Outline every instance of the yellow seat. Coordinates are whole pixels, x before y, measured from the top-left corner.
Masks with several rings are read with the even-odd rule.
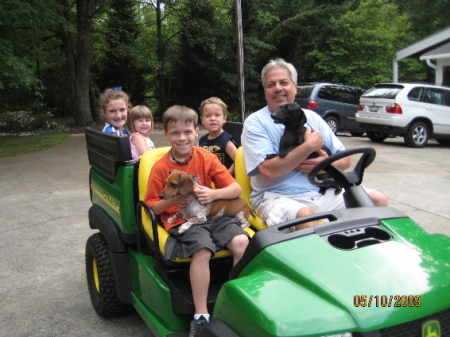
[[[158,160],[170,150],[170,147],[161,147],[146,151],[140,160],[138,178],[139,200],[143,201],[145,197],[149,178],[152,167]],[[154,238],[151,218],[143,208],[141,210],[141,219],[143,228],[151,240],[154,241]],[[165,244],[169,236],[168,232],[160,225],[158,225],[157,229],[159,245],[162,256],[165,256]],[[227,250],[221,250],[215,253],[214,258],[218,258],[231,255],[231,252]],[[187,262],[191,261],[191,258],[179,259],[181,258],[176,258],[173,262]],[[252,237],[254,234],[253,230],[249,228],[246,228],[247,233]]]
[[[245,162],[243,148],[242,146],[237,149],[235,157],[235,178],[237,182],[238,182],[242,189],[241,197],[247,202],[250,207],[252,207],[250,200],[250,195],[252,191],[250,179],[246,173]],[[250,215],[249,221],[256,230],[261,230],[268,227],[259,216],[255,215],[255,217]]]

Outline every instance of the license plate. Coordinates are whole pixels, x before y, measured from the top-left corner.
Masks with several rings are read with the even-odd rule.
[[[378,112],[378,108],[380,107],[377,106],[369,106],[369,111],[372,112]]]

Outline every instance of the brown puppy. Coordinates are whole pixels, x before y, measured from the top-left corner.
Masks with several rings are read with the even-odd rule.
[[[239,197],[234,199],[224,200],[216,200],[207,204],[201,204],[196,197],[193,191],[197,185],[192,176],[185,172],[177,170],[172,170],[166,181],[166,186],[159,196],[162,199],[169,199],[177,195],[181,195],[192,200],[187,207],[182,208],[172,217],[167,220],[171,223],[180,217],[188,220],[179,227],[179,234],[185,231],[193,224],[198,223],[202,223],[208,220],[212,220],[223,216],[236,217],[241,223],[242,228],[251,226],[247,219],[250,214],[255,215],[253,211],[250,209],[245,200]]]

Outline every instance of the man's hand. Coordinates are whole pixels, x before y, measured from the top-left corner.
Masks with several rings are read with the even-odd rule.
[[[317,151],[323,147],[324,143],[321,133],[317,130],[312,130],[309,128],[307,126],[305,131],[304,138],[304,143],[306,143],[311,149],[311,153]]]
[[[312,170],[317,164],[323,160],[328,157],[328,155],[324,150],[320,149],[316,151],[319,155],[317,158],[313,158],[304,160],[304,161],[297,166],[297,169],[304,172],[308,173],[312,171]],[[324,172],[319,172],[322,173]]]

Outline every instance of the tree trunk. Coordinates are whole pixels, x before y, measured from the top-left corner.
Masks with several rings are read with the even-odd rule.
[[[91,29],[93,18],[96,12],[99,0],[77,0],[77,53],[75,61],[76,81],[76,96],[74,101],[76,106],[75,124],[84,126],[93,122],[90,106],[89,83],[90,52],[91,46]]]
[[[161,5],[161,1],[157,0],[156,11],[157,21],[156,19],[157,29],[157,42],[158,40],[157,49],[157,56],[158,62],[156,79],[157,83],[159,103],[159,108],[161,115],[168,108],[166,86],[166,77],[164,73],[165,69],[164,62],[165,64],[165,48],[162,33]]]
[[[61,14],[67,21],[67,25],[60,28],[60,33],[63,44],[69,74],[71,91],[71,110],[75,125],[85,126],[93,122],[90,106],[89,76],[91,41],[91,28],[94,16],[96,13],[102,0],[76,0],[76,21],[77,33],[75,39],[70,32],[69,24],[74,24],[73,20],[71,4],[66,0],[57,0],[62,6]],[[74,41],[76,44],[76,50],[74,47]]]

